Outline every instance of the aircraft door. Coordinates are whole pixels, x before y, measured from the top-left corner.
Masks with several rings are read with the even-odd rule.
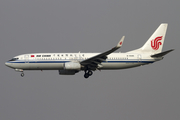
[[[25,55],[24,57],[25,61],[25,63],[29,63],[29,55]]]
[[[138,54],[137,59],[138,57],[138,62],[141,62],[141,54]]]

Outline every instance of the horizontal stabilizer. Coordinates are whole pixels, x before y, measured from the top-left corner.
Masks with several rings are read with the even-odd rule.
[[[155,54],[150,57],[162,57],[169,53],[170,52],[174,50],[175,49],[172,49],[170,50],[156,54]]]

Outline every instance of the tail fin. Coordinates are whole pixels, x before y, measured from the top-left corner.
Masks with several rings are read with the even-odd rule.
[[[166,23],[164,23],[160,25],[148,40],[140,49],[144,52],[160,53],[162,50],[164,41],[167,28],[168,24]]]
[[[162,23],[151,36],[143,46],[139,49],[131,51],[129,52],[147,52],[155,54],[160,53],[162,50],[164,41],[167,28],[168,24],[166,23]]]

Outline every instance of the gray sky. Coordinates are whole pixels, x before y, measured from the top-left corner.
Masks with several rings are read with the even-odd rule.
[[[116,0],[0,0],[0,52],[1,56],[0,61],[0,119],[3,120],[180,120],[180,97],[179,93],[180,89],[180,77],[179,72],[180,66],[178,62],[180,61],[179,53],[180,9],[180,0],[126,0],[122,1]],[[26,53],[43,52],[102,52],[112,48],[124,34],[126,36],[125,41],[120,51],[125,52],[141,47],[162,22],[169,23],[163,50],[175,49],[176,50],[169,54],[161,61],[147,66],[123,70],[111,71],[96,71],[87,81],[83,76],[84,72],[80,72],[74,76],[59,76],[57,71],[25,71],[25,75],[22,79],[19,73],[5,66],[4,62],[17,55]]]

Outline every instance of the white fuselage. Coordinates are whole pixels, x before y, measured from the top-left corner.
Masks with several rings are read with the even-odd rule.
[[[10,67],[15,69],[30,70],[63,70],[64,68],[64,63],[69,62],[79,62],[92,57],[93,56],[94,56],[100,53],[34,53],[31,54],[25,54],[14,57],[14,58],[18,58],[18,60],[5,62],[7,63],[5,64]],[[113,53],[107,56],[109,57],[105,60],[105,61],[101,63],[101,67],[99,69],[103,70],[122,69],[134,67],[147,64],[152,63],[156,61],[161,60],[161,58],[157,59],[152,58],[149,54],[139,54],[121,53]]]

